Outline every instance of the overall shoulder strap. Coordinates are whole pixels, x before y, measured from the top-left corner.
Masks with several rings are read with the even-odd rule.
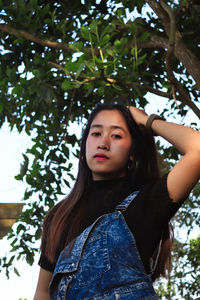
[[[117,208],[116,206],[115,210],[120,211],[126,211],[126,210],[131,203],[135,198],[138,195],[139,191],[136,191],[132,193],[123,200],[121,204],[117,205]]]

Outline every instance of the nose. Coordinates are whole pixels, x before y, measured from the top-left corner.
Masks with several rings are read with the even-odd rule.
[[[109,150],[110,147],[108,138],[104,136],[104,138],[103,136],[99,142],[98,147],[98,149],[106,150]]]
[[[98,147],[98,149],[106,150],[110,150],[109,149],[108,145],[102,144],[101,143]]]

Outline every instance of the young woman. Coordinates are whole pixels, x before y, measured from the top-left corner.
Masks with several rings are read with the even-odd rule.
[[[145,112],[137,108],[114,104],[100,104],[93,110],[83,133],[80,154],[79,167],[77,179],[73,188],[68,196],[49,211],[44,221],[40,262],[40,272],[34,300],[60,299],[105,299],[109,300],[114,299],[130,300],[135,299],[158,299],[152,285],[152,280],[165,274],[167,259],[170,255],[170,238],[169,221],[182,204],[200,177],[200,133],[187,127],[167,122],[155,115],[148,116]],[[162,137],[173,145],[182,154],[182,158],[169,173],[161,178],[159,171],[153,133]]]

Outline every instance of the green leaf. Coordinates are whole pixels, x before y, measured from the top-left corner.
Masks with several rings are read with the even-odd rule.
[[[28,264],[32,266],[34,261],[33,254],[34,253],[30,253],[30,252],[26,254],[26,259],[28,263]]]
[[[21,95],[21,94],[23,90],[22,86],[18,85],[17,85],[13,88],[12,93],[13,94]]]
[[[61,85],[61,87],[65,92],[65,90],[69,90],[74,88],[73,84],[70,79],[66,78],[68,79],[65,79]]]
[[[197,197],[200,195],[200,182],[198,182],[194,188],[193,191],[194,196]]]
[[[14,267],[14,272],[19,278],[20,276],[20,275],[16,267]]]
[[[116,10],[116,14],[121,21],[125,15],[126,17],[126,14],[125,7],[121,7]]]
[[[138,39],[138,41],[141,41],[139,42],[147,40],[149,36],[149,33],[148,32],[144,32]]]
[[[40,228],[38,228],[35,233],[35,239],[37,240],[41,238],[41,234],[42,232]]]
[[[87,40],[91,39],[90,38],[90,30],[89,32],[88,28],[84,27],[81,27],[80,30],[82,37],[86,39]]]
[[[15,256],[13,255],[10,259],[8,263],[6,264],[11,265],[12,265],[12,264],[14,260]]]
[[[110,29],[110,25],[107,25],[103,30],[100,35],[100,41],[106,34],[107,36],[108,32],[110,32],[111,28]]]
[[[18,234],[21,232],[19,231],[24,231],[26,228],[23,224],[19,224],[17,227],[16,233]]]
[[[120,40],[115,40],[114,45],[114,46],[117,51],[121,50],[122,45]]]
[[[131,22],[130,27],[130,28],[132,35],[136,35],[137,27],[135,23]]]
[[[119,86],[115,84],[112,84],[112,85],[116,90],[121,91],[122,91],[122,88]]]
[[[64,179],[63,180],[64,182],[69,189],[70,187],[70,185],[68,181]]]
[[[76,44],[79,51],[81,52],[83,49],[83,42],[81,42],[83,41],[79,42]]]
[[[90,25],[90,31],[96,35],[97,37],[98,35],[98,20],[93,20],[91,24]]]
[[[171,86],[170,82],[163,82],[162,85],[162,87],[167,89],[171,88]]]
[[[94,59],[97,64],[104,65],[104,62],[101,62],[103,61],[96,56],[94,56]]]
[[[62,150],[63,152],[67,159],[68,157],[69,159],[69,148],[65,146],[67,145],[63,144],[62,145]]]
[[[83,63],[81,63],[78,68],[76,74],[75,78],[77,79],[81,73],[84,69],[85,68],[85,64]]]
[[[108,35],[106,35],[101,39],[99,45],[101,46],[99,47],[103,47],[102,48],[106,46],[106,45],[109,41],[110,39],[110,35],[106,34]]]
[[[13,177],[17,180],[23,180],[23,175],[21,174],[19,174]]]
[[[23,154],[24,160],[23,164],[21,164],[20,171],[21,176],[24,177],[24,176],[27,172],[28,169],[29,159],[25,154]]]

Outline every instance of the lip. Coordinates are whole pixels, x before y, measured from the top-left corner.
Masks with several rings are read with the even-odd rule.
[[[100,153],[98,153],[94,155],[94,158],[97,160],[102,161],[107,160],[110,158],[108,157],[104,154]]]

